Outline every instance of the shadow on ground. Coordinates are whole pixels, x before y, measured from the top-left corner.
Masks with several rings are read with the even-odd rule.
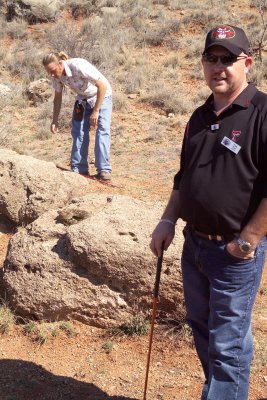
[[[55,375],[44,369],[41,365],[37,365],[31,362],[19,360],[2,359],[0,362],[0,400],[56,400],[100,400],[138,400],[133,398],[121,396],[110,396],[93,384],[79,381],[69,377]]]

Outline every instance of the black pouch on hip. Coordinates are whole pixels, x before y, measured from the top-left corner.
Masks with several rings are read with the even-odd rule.
[[[78,100],[76,100],[74,105],[73,116],[74,120],[78,121],[82,121],[83,120],[84,112],[85,109],[83,103]]]

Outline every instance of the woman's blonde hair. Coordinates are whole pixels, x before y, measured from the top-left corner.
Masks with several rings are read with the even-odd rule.
[[[67,54],[65,52],[61,51],[62,52],[52,52],[45,56],[43,58],[42,62],[44,66],[46,66],[51,63],[53,62],[57,62],[63,60],[67,60],[69,58]]]

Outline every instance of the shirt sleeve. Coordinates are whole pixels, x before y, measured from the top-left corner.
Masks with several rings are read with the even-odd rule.
[[[51,84],[53,89],[57,92],[62,92],[63,90],[63,84],[57,79],[53,77],[51,79]]]
[[[95,84],[95,82],[101,78],[101,75],[97,68],[95,67],[86,60],[82,60],[84,61],[80,64],[81,65],[75,66],[78,72],[85,78],[92,83]]]

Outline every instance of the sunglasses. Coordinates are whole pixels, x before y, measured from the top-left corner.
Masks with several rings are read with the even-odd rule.
[[[237,61],[242,59],[246,59],[248,57],[246,56],[237,56],[233,54],[219,56],[209,53],[204,53],[202,56],[203,61],[204,61],[210,64],[216,64],[220,59],[221,64],[226,65],[231,65]]]

